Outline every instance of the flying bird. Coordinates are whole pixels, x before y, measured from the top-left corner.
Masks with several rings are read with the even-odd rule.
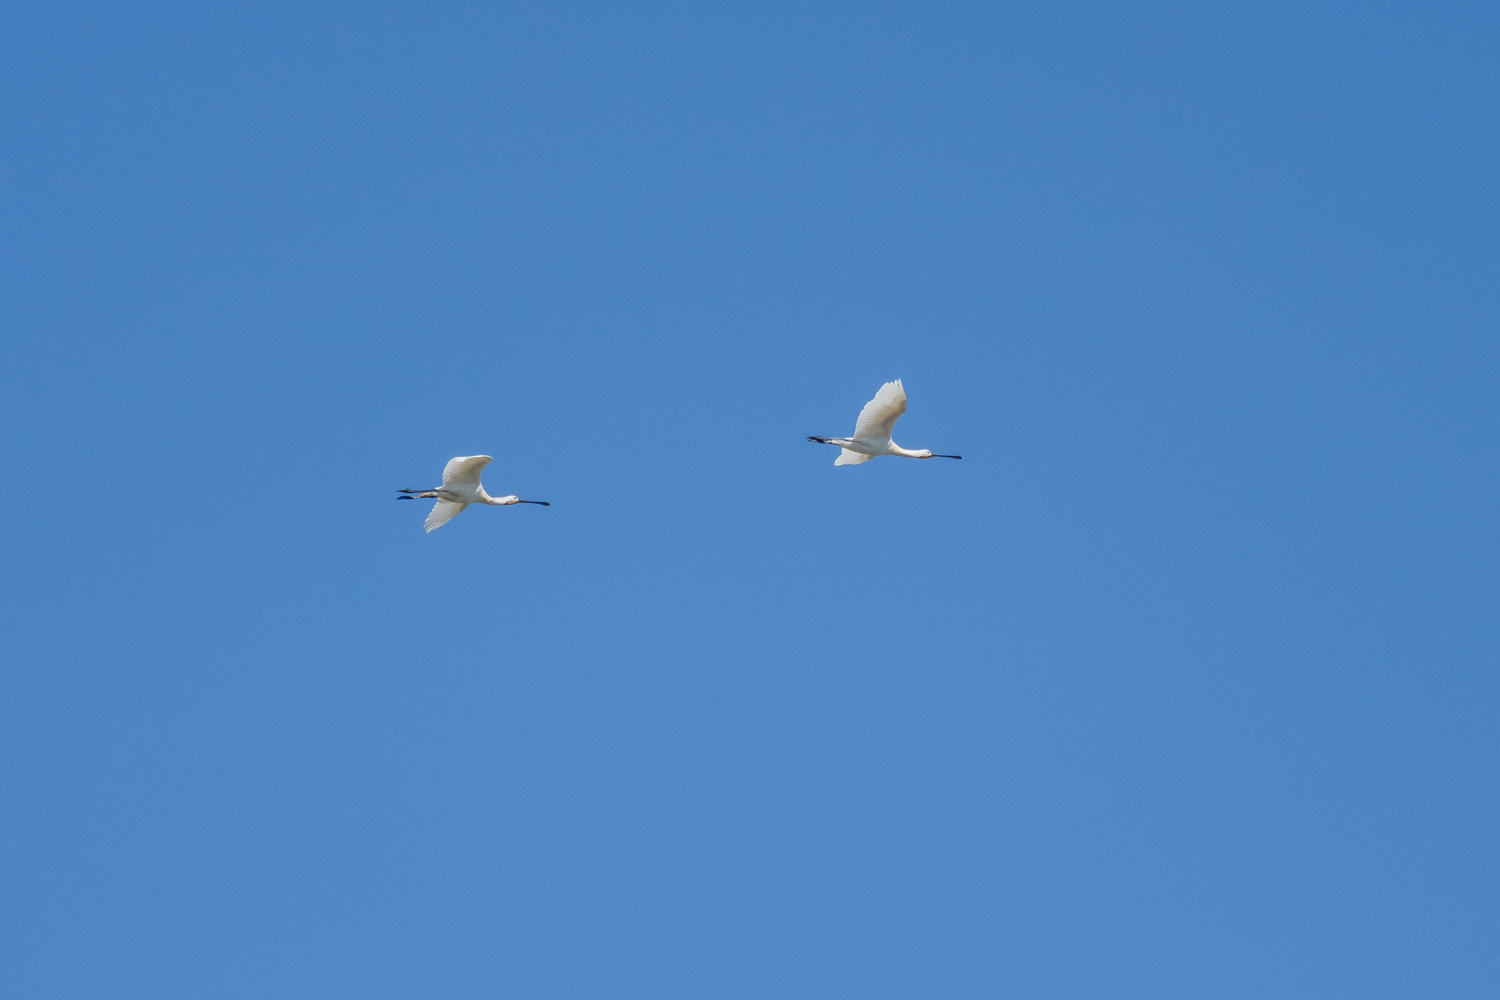
[[[899,379],[884,384],[872,400],[865,404],[858,417],[854,436],[849,438],[833,438],[810,436],[807,440],[841,447],[841,453],[834,462],[835,466],[860,464],[874,457],[888,455],[925,459],[935,457],[961,459],[960,455],[938,455],[927,449],[911,450],[900,447],[890,439],[895,422],[906,410],[906,396],[902,383]]]
[[[402,489],[400,500],[431,498],[438,500],[424,522],[427,533],[445,524],[472,503],[504,506],[526,503],[549,505],[546,501],[523,500],[514,495],[496,498],[488,495],[480,483],[481,470],[493,460],[491,456],[477,455],[452,458],[444,468],[441,486],[430,490]]]

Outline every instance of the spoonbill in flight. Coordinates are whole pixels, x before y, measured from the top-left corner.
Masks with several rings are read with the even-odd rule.
[[[505,506],[525,503],[551,505],[545,501],[523,500],[514,495],[496,498],[488,495],[480,483],[481,470],[493,460],[491,456],[478,455],[452,458],[444,468],[442,486],[428,490],[405,489],[397,491],[404,494],[397,499],[406,500],[432,498],[438,500],[425,521],[425,528],[428,533],[445,524],[472,503]]]
[[[899,379],[884,384],[872,400],[865,404],[858,417],[854,435],[850,438],[833,438],[810,436],[807,440],[838,446],[843,450],[833,464],[837,466],[860,464],[876,456],[891,455],[923,459],[935,457],[961,459],[960,455],[938,455],[927,449],[911,450],[900,447],[890,439],[895,422],[906,410],[906,396],[902,383]]]

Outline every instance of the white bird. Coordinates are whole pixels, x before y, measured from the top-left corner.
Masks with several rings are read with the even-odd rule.
[[[481,470],[494,460],[490,455],[454,457],[444,467],[442,486],[429,490],[404,489],[397,491],[404,494],[397,499],[408,500],[433,497],[437,502],[426,519],[425,528],[428,533],[445,524],[472,503],[503,506],[525,503],[551,505],[545,501],[523,500],[514,495],[495,498],[488,495],[480,483]]]
[[[872,400],[865,404],[858,417],[854,435],[850,438],[831,438],[811,436],[807,440],[839,446],[842,450],[834,464],[838,466],[860,464],[876,456],[891,455],[923,459],[936,457],[962,459],[960,455],[938,455],[927,449],[911,450],[900,447],[890,439],[895,422],[906,410],[906,397],[902,383],[899,379],[884,384]]]

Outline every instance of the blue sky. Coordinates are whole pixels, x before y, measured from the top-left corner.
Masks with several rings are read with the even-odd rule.
[[[0,685],[0,988],[15,997],[203,997],[1492,997],[1499,989],[1497,499],[1497,16],[1473,5],[807,4],[192,5],[30,5],[3,14],[0,438],[8,489]],[[841,470],[806,434],[844,434],[878,385],[900,376],[911,398],[898,441],[964,455],[962,463],[887,460]],[[395,488],[429,485],[450,455],[494,454],[485,485],[554,505],[472,510],[430,537]]]

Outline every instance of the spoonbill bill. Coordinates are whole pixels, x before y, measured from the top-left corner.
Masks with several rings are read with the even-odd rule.
[[[445,466],[440,487],[428,490],[402,489],[399,500],[432,498],[438,500],[425,521],[425,531],[430,532],[445,524],[471,504],[476,503],[498,506],[505,506],[523,503],[551,505],[546,501],[524,500],[514,495],[495,498],[488,495],[480,483],[481,471],[494,459],[487,455],[453,457]]]
[[[902,383],[900,379],[884,384],[872,399],[860,410],[853,438],[834,438],[811,436],[807,440],[841,447],[841,452],[834,462],[835,466],[862,464],[874,457],[888,455],[925,459],[937,457],[941,458],[962,459],[960,455],[938,455],[927,449],[913,450],[900,447],[890,438],[895,422],[906,410],[907,398]]]

